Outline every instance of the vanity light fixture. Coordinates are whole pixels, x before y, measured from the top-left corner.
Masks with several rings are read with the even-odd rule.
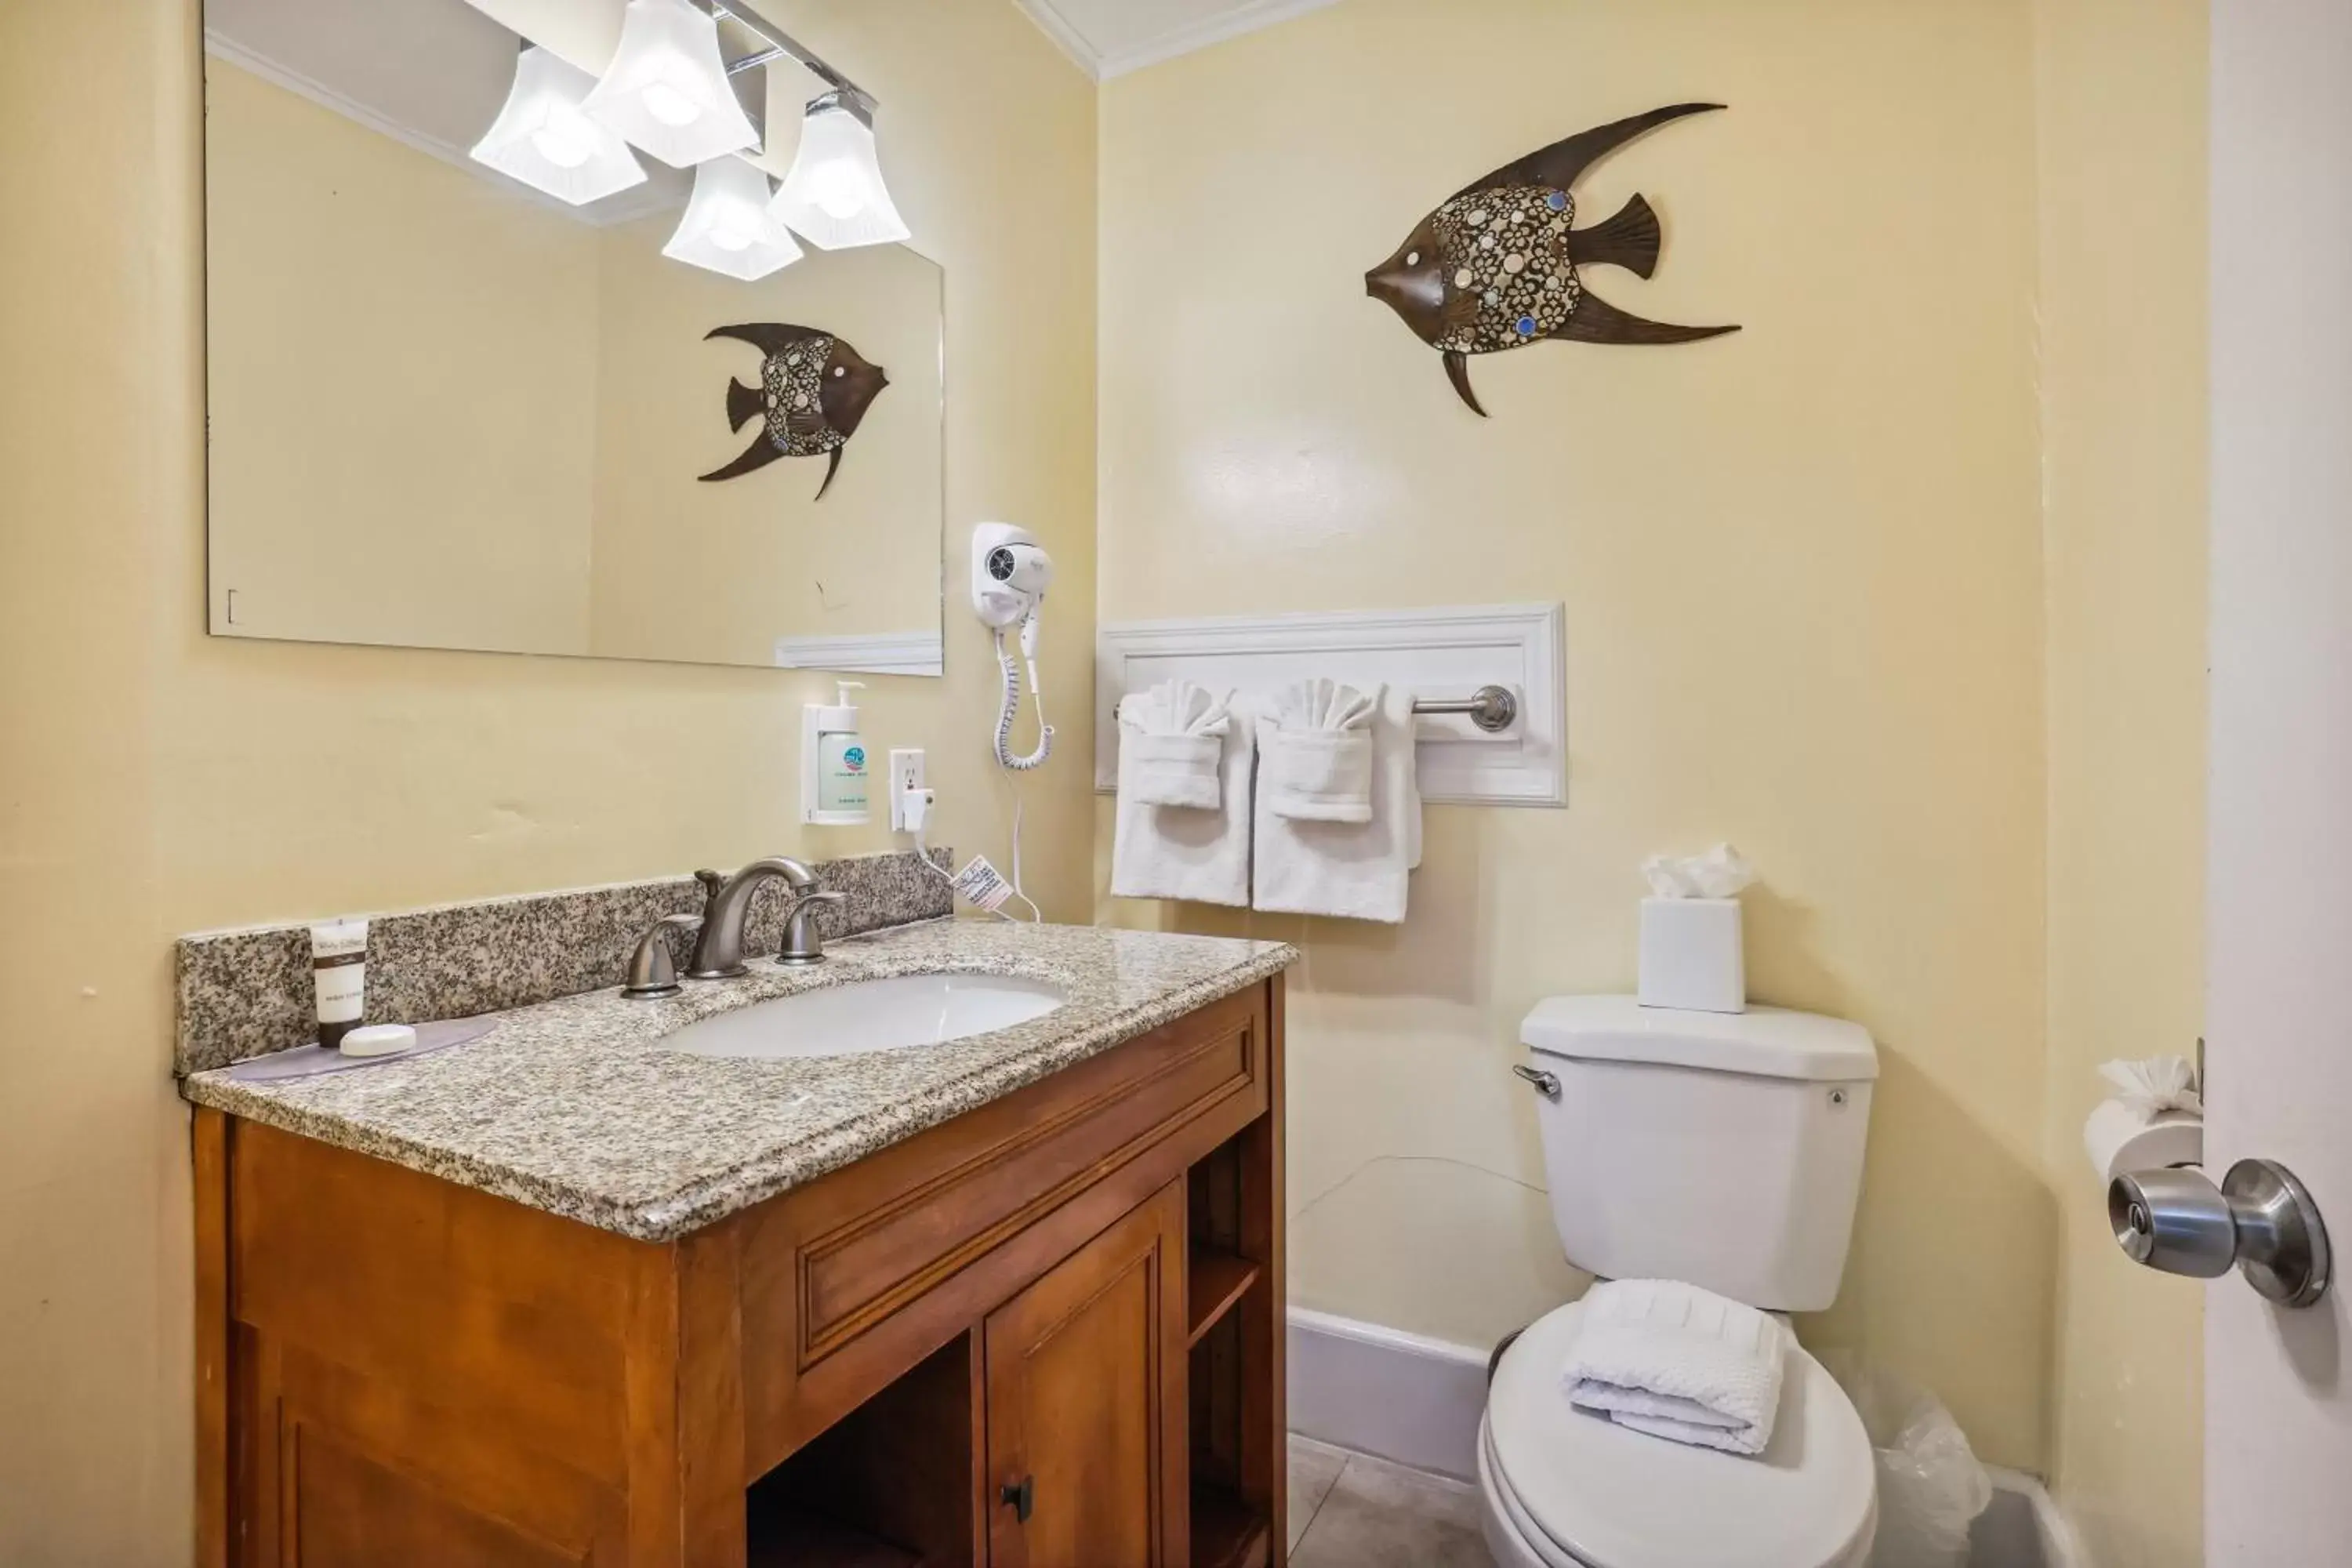
[[[469,154],[476,161],[567,203],[584,205],[645,182],[646,174],[622,138],[582,111],[581,105],[595,85],[593,78],[541,47],[526,44],[518,55],[513,84],[497,120]]]
[[[776,216],[821,248],[833,249],[907,240],[910,234],[892,201],[882,174],[872,123],[874,101],[856,88],[844,85],[809,102],[794,161],[771,207]]]
[[[906,240],[911,236],[883,180],[873,127],[877,100],[740,0],[627,0],[619,46],[601,78],[594,79],[526,39],[509,102],[473,157],[575,205],[593,201],[646,178],[625,142],[676,167],[696,169],[694,195],[664,255],[747,280],[767,276],[803,255],[788,228],[826,250]],[[751,92],[751,112],[738,100],[732,79],[780,59],[796,61],[828,89],[807,105],[794,161],[781,190],[771,192],[765,173],[735,154],[761,147],[765,82]],[[722,18],[758,41],[751,52],[729,62],[721,47]]]
[[[758,145],[761,135],[734,96],[719,42],[717,18],[685,0],[627,0],[620,42],[612,61],[583,103],[585,111],[637,147],[677,168],[707,166],[709,161]]]
[[[697,167],[694,189],[684,216],[663,253],[669,258],[748,281],[762,278],[801,258],[803,252],[769,209],[771,190],[766,174],[743,159],[729,154],[705,162]]]

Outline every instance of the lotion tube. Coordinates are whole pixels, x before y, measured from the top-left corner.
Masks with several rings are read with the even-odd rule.
[[[330,1050],[338,1048],[342,1037],[360,1024],[364,1012],[364,986],[368,921],[346,920],[313,926],[310,931],[320,1046]]]

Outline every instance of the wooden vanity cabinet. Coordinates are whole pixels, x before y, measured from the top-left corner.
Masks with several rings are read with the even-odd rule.
[[[1143,1568],[1278,1564],[1285,1555],[1281,987],[1277,976],[793,1190],[668,1243],[644,1243],[281,1131],[198,1110],[199,1563],[207,1568],[386,1568],[593,1564],[599,1568]]]
[[[1048,1568],[1055,1564],[1183,1564],[1189,1557],[1184,1323],[1184,1190],[1174,1183],[986,1318],[982,1330],[988,1479],[995,1493],[988,1541],[991,1568]]]

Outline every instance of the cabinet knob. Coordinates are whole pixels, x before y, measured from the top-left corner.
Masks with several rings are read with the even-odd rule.
[[[1001,1500],[1014,1509],[1017,1521],[1024,1523],[1028,1521],[1034,1510],[1034,1475],[1024,1477],[1016,1484],[1006,1483],[1001,1487]]]

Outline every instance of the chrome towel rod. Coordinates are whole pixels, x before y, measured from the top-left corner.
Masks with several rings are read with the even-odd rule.
[[[1507,688],[1492,684],[1481,687],[1468,699],[1415,699],[1412,710],[1417,714],[1462,714],[1469,716],[1476,729],[1494,734],[1509,729],[1518,718],[1519,704],[1514,693]]]

